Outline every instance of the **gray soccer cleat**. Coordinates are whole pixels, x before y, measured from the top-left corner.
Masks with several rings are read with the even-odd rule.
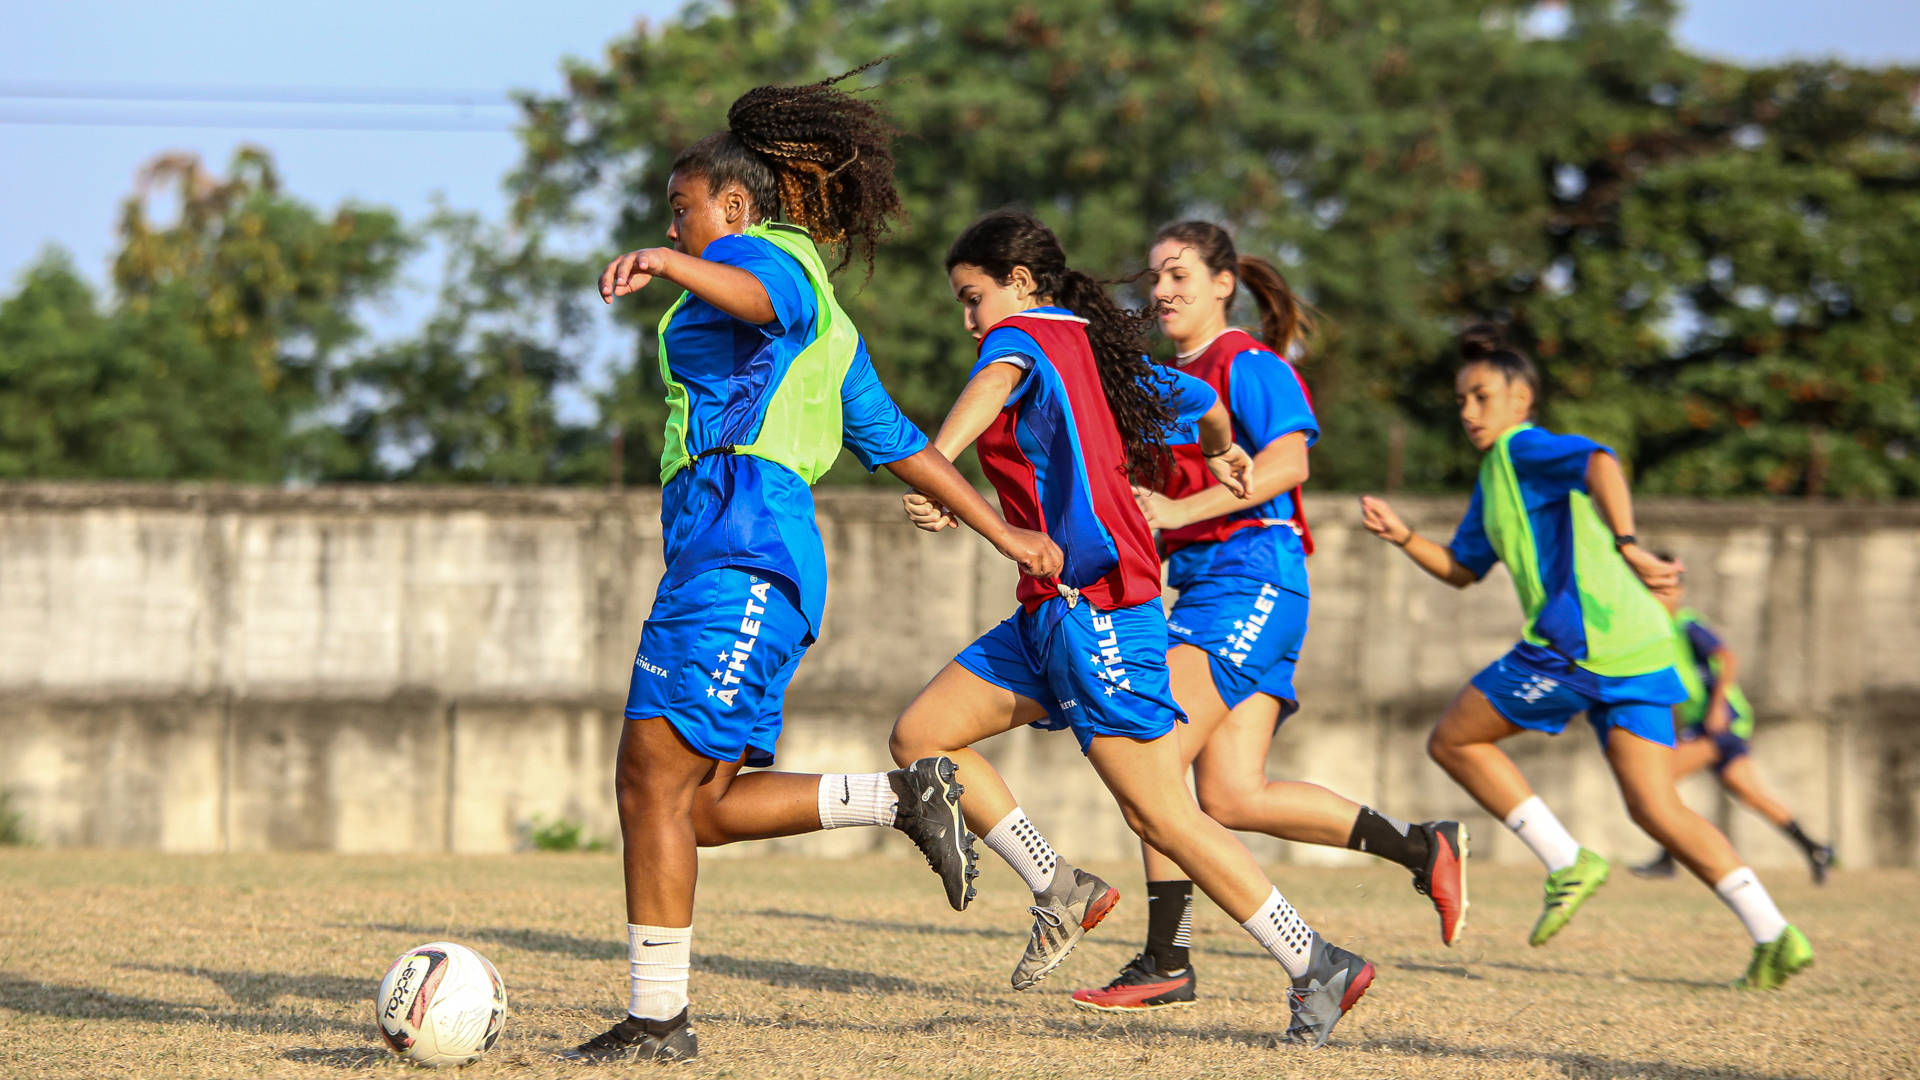
[[[1309,1043],[1316,1048],[1326,1043],[1335,1025],[1365,993],[1375,976],[1374,965],[1355,954],[1329,944],[1315,931],[1309,950],[1310,963],[1306,974],[1293,980],[1288,995],[1292,1017],[1284,1039],[1290,1043]]]
[[[655,1062],[687,1062],[697,1057],[698,1043],[694,1029],[690,1026],[688,1010],[684,1008],[676,1017],[667,1020],[645,1019],[629,1015],[606,1032],[572,1049],[555,1054],[557,1060],[588,1064]]]
[[[898,800],[894,827],[908,835],[943,881],[949,902],[955,910],[964,910],[977,892],[971,883],[979,874],[973,842],[976,838],[967,829],[959,806],[964,787],[956,781],[957,765],[945,756],[924,758],[888,774],[889,783]]]
[[[1060,862],[1047,890],[1035,898],[1038,902],[1029,909],[1035,918],[1030,941],[1012,976],[1012,987],[1026,991],[1036,985],[1064,961],[1087,931],[1096,926],[1120,900],[1120,892],[1098,877]]]

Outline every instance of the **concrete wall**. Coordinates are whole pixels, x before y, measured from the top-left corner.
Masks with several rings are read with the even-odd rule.
[[[0,784],[44,843],[174,850],[503,851],[519,846],[534,819],[575,818],[600,837],[615,835],[609,768],[635,642],[661,571],[657,494],[390,489],[265,490],[212,487],[0,486]],[[1745,657],[1745,681],[1761,712],[1760,771],[1816,834],[1835,835],[1851,864],[1913,865],[1920,852],[1920,508],[1647,504],[1639,531],[1687,560],[1694,598]],[[1424,731],[1468,676],[1510,645],[1520,620],[1503,577],[1462,593],[1437,584],[1357,528],[1349,498],[1309,498],[1320,549],[1312,564],[1317,599],[1298,684],[1306,708],[1274,743],[1271,774],[1312,779],[1406,817],[1466,816],[1475,824],[1477,855],[1504,861],[1526,856],[1423,756]],[[906,527],[891,494],[822,492],[819,513],[834,578],[824,632],[793,685],[781,767],[843,771],[884,767],[889,720],[943,662],[1011,608],[1011,568],[970,535],[925,536]],[[987,747],[1033,815],[1064,849],[1094,858],[1128,854],[1133,841],[1068,735],[1019,731]],[[1512,750],[1539,790],[1587,843],[1630,857],[1650,848],[1627,821],[1590,736],[1517,738]],[[1692,781],[1688,798],[1719,817],[1758,865],[1795,862],[1793,850],[1749,812],[1729,812],[1708,779]],[[878,830],[845,830],[776,844],[823,854],[898,843]],[[1401,511],[1427,533],[1444,536],[1462,508],[1457,500],[1405,499]],[[1325,860],[1343,855],[1260,840],[1256,850],[1272,859]]]

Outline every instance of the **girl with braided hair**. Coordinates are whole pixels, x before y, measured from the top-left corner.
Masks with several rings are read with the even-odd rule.
[[[954,762],[930,758],[884,773],[811,775],[740,771],[772,764],[785,691],[822,622],[826,561],[808,486],[829,469],[844,444],[869,470],[883,465],[917,490],[931,493],[1029,573],[1057,573],[1062,554],[1042,533],[1009,527],[903,415],[875,375],[863,342],[837,301],[813,236],[870,254],[901,205],[892,184],[891,130],[875,108],[833,88],[831,80],[807,86],[757,88],[731,106],[728,130],[702,139],[675,158],[668,185],[670,247],[630,252],[609,264],[598,285],[608,303],[661,278],[685,290],[660,323],[659,347],[669,409],[661,471],[665,573],[638,643],[618,755],[616,787],[623,842],[630,966],[629,1013],[609,1030],[560,1056],[583,1061],[684,1060],[698,1052],[688,1015],[687,979],[698,847],[854,825],[892,826],[907,833],[941,875],[950,904],[962,909],[973,892],[974,849],[959,814]]]
[[[1161,483],[1135,493],[1158,539],[1178,601],[1169,615],[1171,686],[1190,723],[1181,733],[1182,758],[1192,767],[1200,807],[1229,828],[1366,852],[1403,865],[1439,911],[1442,943],[1453,944],[1464,922],[1466,839],[1457,821],[1412,824],[1367,808],[1315,783],[1267,780],[1266,763],[1277,729],[1298,707],[1293,678],[1310,607],[1306,558],[1312,547],[1298,491],[1320,429],[1304,384],[1288,360],[1311,329],[1311,316],[1276,267],[1237,252],[1227,231],[1207,221],[1184,221],[1160,229],[1148,261],[1159,325],[1178,350],[1172,366],[1212,385],[1231,414],[1236,440],[1254,450],[1257,480],[1249,497],[1240,498],[1212,478],[1193,431],[1182,432],[1172,446],[1173,460]],[[1076,1006],[1099,1011],[1139,1011],[1194,1003],[1196,976],[1189,955],[1193,883],[1161,852],[1144,845],[1148,915],[1146,945],[1107,986],[1074,991]],[[1231,304],[1242,290],[1252,294],[1260,315],[1259,337],[1228,323]]]
[[[1327,943],[1298,916],[1241,843],[1201,811],[1185,788],[1177,723],[1186,719],[1170,690],[1158,557],[1130,484],[1152,481],[1165,466],[1170,432],[1196,423],[1206,466],[1226,489],[1243,498],[1256,470],[1234,441],[1228,409],[1206,382],[1151,364],[1143,354],[1152,314],[1121,309],[1094,279],[1070,267],[1054,234],[1030,215],[1003,210],[975,222],[953,243],[946,260],[950,282],[980,354],[969,381],[941,428],[934,446],[949,459],[977,441],[980,460],[1010,522],[1043,530],[1062,545],[1065,561],[1057,574],[1023,572],[1017,590],[1020,608],[941,670],[895,723],[890,747],[899,763],[938,754],[956,761],[967,788],[960,804],[968,825],[1019,873],[1035,897],[1031,939],[1012,977],[1015,989],[1028,989],[1043,979],[1118,902],[1118,890],[1059,857],[973,743],[1018,727],[1069,728],[1138,836],[1167,854],[1284,966],[1291,981],[1289,1040],[1321,1044],[1374,978],[1371,963]],[[951,511],[934,492],[909,494],[908,516],[930,532],[954,525]]]

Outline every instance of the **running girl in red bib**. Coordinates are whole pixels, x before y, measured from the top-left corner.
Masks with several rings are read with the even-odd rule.
[[[1254,492],[1242,500],[1214,479],[1192,428],[1172,439],[1173,464],[1156,489],[1136,493],[1150,523],[1160,528],[1159,543],[1178,602],[1168,617],[1172,692],[1191,722],[1180,733],[1182,755],[1192,766],[1201,809],[1227,827],[1307,843],[1346,847],[1400,863],[1439,911],[1442,943],[1456,941],[1466,908],[1466,838],[1458,822],[1409,823],[1374,811],[1314,783],[1267,780],[1265,763],[1278,726],[1299,708],[1292,678],[1307,628],[1309,593],[1306,560],[1311,545],[1299,492],[1319,429],[1305,385],[1286,358],[1312,329],[1308,316],[1277,268],[1237,252],[1227,231],[1209,222],[1189,221],[1163,227],[1148,258],[1159,325],[1178,350],[1173,367],[1210,384],[1230,411],[1236,441],[1256,453]],[[1076,990],[1074,1004],[1091,1010],[1128,1011],[1186,1005],[1195,1001],[1195,973],[1189,959],[1192,884],[1164,854],[1144,845],[1149,913],[1146,946],[1105,988]],[[1261,337],[1228,325],[1229,309],[1241,288],[1252,294],[1261,312]]]
[[[1130,478],[1149,479],[1164,462],[1168,432],[1195,421],[1211,472],[1229,489],[1244,494],[1253,463],[1233,442],[1228,410],[1206,383],[1150,364],[1143,355],[1149,317],[1120,309],[1093,278],[1070,268],[1054,234],[1027,214],[1000,211],[973,224],[954,242],[946,261],[951,284],[980,350],[970,381],[940,430],[935,446],[950,458],[978,440],[980,460],[1010,522],[1047,532],[1064,550],[1059,574],[1022,573],[1015,613],[968,648],[934,678],[896,723],[891,746],[898,762],[939,754],[954,758],[968,789],[960,804],[971,827],[1020,874],[1035,896],[1031,941],[1012,978],[1018,990],[1036,985],[1118,901],[1118,891],[1059,857],[972,743],[1025,725],[1070,729],[1137,835],[1164,851],[1283,965],[1291,981],[1289,1039],[1321,1044],[1374,978],[1373,964],[1322,939],[1293,910],[1238,839],[1203,813],[1187,792],[1176,724],[1185,719],[1170,690],[1166,660],[1168,639],[1152,532],[1132,496]],[[920,526],[936,531],[951,524],[937,498],[908,496],[909,513]]]

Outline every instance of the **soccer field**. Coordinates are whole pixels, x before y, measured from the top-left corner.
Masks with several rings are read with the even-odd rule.
[[[1748,943],[1732,916],[1691,880],[1649,883],[1619,872],[1553,945],[1534,951],[1524,941],[1540,895],[1538,875],[1499,867],[1476,872],[1467,938],[1452,951],[1438,945],[1431,910],[1396,870],[1277,868],[1280,886],[1326,936],[1373,959],[1381,975],[1320,1052],[1275,1044],[1287,1021],[1279,969],[1219,911],[1204,903],[1195,911],[1199,1006],[1122,1018],[1073,1009],[1067,991],[1106,980],[1132,955],[1145,920],[1137,867],[1100,866],[1124,892],[1122,905],[1038,991],[1017,993],[1007,983],[1029,926],[1020,883],[996,863],[985,870],[980,898],[966,914],[949,911],[925,867],[901,858],[830,861],[770,858],[711,861],[701,880],[692,988],[702,1058],[670,1069],[677,1076],[1156,1077],[1908,1077],[1920,1075],[1920,916],[1913,910],[1920,872],[1841,872],[1825,890],[1784,869],[1768,875],[1777,898],[1815,942],[1817,964],[1782,992],[1756,996],[1725,987],[1743,968]],[[625,1004],[619,866],[611,855],[404,858],[327,856],[165,857],[134,853],[6,851],[0,864],[0,1077],[403,1075],[374,1033],[370,1001],[388,961],[409,946],[443,937],[476,946],[497,964],[511,1002],[503,1041],[466,1076],[563,1077],[581,1073],[546,1054],[604,1029]]]

